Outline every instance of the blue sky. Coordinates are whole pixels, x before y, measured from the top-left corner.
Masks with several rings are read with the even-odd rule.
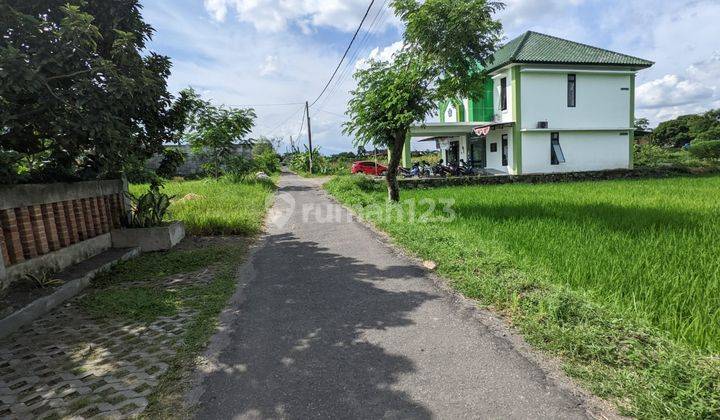
[[[215,103],[233,106],[255,106],[258,118],[254,134],[296,138],[301,128],[301,103],[318,95],[341,56],[370,0],[143,0],[144,18],[157,30],[149,49],[172,57],[174,65],[169,85],[174,92],[191,85]],[[529,29],[653,60],[657,65],[639,73],[637,86],[637,114],[648,118],[654,123],[685,113],[698,112],[720,105],[720,0],[506,0],[506,10],[498,14],[508,40]],[[366,24],[375,23],[370,33],[362,32],[358,38],[359,50],[352,49],[350,66],[341,68],[341,77],[311,111],[314,143],[320,145],[324,154],[352,149],[351,140],[340,133],[345,105],[353,85],[351,74],[356,61],[392,52],[392,45],[400,39],[400,27],[383,0],[376,0]]]

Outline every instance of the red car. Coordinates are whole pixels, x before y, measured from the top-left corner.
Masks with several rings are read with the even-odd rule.
[[[378,176],[383,176],[388,171],[386,166],[369,161],[357,161],[352,164],[351,171],[352,174],[361,173]]]

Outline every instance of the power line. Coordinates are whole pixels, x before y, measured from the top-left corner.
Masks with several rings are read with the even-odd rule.
[[[303,102],[292,102],[288,103],[275,103],[253,104],[226,104],[227,106],[236,107],[256,107],[277,106],[292,106],[301,105],[305,103]]]
[[[371,1],[359,25],[352,38],[341,59],[330,78],[319,95],[312,103],[310,106],[313,106],[322,96],[325,92],[337,73],[348,53],[354,42],[366,19],[373,5],[375,0],[371,0]]]
[[[345,66],[330,91],[325,97],[319,106],[323,107],[328,103],[329,98],[333,96],[346,80],[348,76],[352,75],[352,68],[358,56],[363,50],[367,44],[370,35],[379,21],[379,18],[387,5],[389,0],[385,0],[375,14],[370,24],[367,28],[363,36],[349,60],[347,61]]]
[[[287,118],[280,123],[271,130],[268,133],[268,135],[274,134],[279,128],[285,124],[291,119],[296,116],[296,114],[302,110],[304,110],[304,102],[302,107],[298,109]]]
[[[328,111],[324,109],[320,108],[316,108],[316,110],[332,115],[344,118],[348,118],[346,115],[340,114],[334,112]]]
[[[303,107],[303,113],[301,117],[301,124],[300,129],[296,138],[299,140],[303,130],[305,121],[305,110]]]

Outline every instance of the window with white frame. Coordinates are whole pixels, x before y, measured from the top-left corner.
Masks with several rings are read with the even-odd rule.
[[[566,162],[562,148],[560,144],[559,132],[551,132],[551,165],[558,165]]]

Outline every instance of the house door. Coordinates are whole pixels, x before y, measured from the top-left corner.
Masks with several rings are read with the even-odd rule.
[[[459,161],[459,142],[457,141],[451,141],[449,147],[447,154],[447,160],[448,160],[447,164],[457,165]]]
[[[485,168],[486,164],[486,137],[470,137],[470,145],[469,164],[474,168]]]

